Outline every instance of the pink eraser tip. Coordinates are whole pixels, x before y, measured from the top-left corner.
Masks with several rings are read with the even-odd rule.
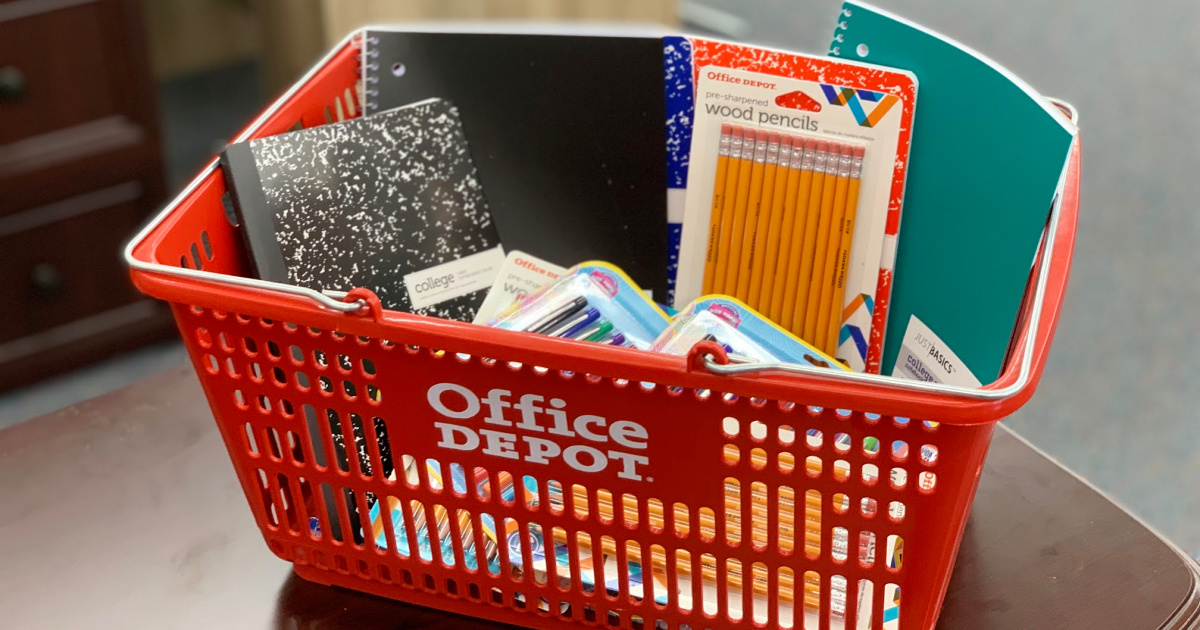
[[[723,123],[721,127],[721,135],[728,135],[732,133],[733,129],[733,125],[727,123]]]
[[[829,147],[829,142],[822,140],[817,140],[817,151],[827,151]]]
[[[842,155],[849,156],[853,156],[855,152],[856,148],[850,145],[842,145]]]
[[[770,142],[774,143],[778,143],[780,140],[780,134],[776,132],[769,132],[769,138]]]
[[[819,142],[812,138],[808,138],[804,140],[804,146],[807,151],[816,151],[819,147]]]
[[[793,140],[791,136],[783,133],[780,139],[781,146],[789,146],[792,144]]]
[[[756,140],[759,142],[766,142],[769,138],[769,134],[764,130],[758,130],[756,134]]]
[[[742,128],[738,126],[734,126],[732,129],[732,133],[733,137],[741,138],[743,136],[743,132]]]
[[[835,142],[831,142],[829,145],[829,152],[835,154],[841,154],[841,147],[840,143]]]
[[[854,152],[854,157],[859,158],[863,158],[865,155],[865,147],[859,146],[860,147],[855,147]]]

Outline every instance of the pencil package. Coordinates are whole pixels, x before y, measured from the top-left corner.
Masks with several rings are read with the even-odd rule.
[[[652,351],[685,356],[697,342],[707,340],[721,344],[734,360],[743,361],[778,362],[794,363],[845,371],[850,371],[844,365],[793,335],[735,298],[724,296],[706,296],[695,301],[686,307],[675,317],[670,326],[651,346]]]
[[[677,305],[712,294],[733,296],[815,348],[842,361],[854,371],[879,373],[917,90],[916,77],[902,70],[693,37],[694,113],[675,299]]]
[[[508,308],[489,324],[496,327],[587,341],[647,349],[669,324],[668,316],[619,268],[602,262],[586,262],[575,266],[553,283]]]

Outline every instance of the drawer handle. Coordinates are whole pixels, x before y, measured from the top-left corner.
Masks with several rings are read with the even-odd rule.
[[[30,275],[33,292],[37,297],[44,299],[53,299],[58,297],[63,293],[65,286],[63,276],[56,266],[49,263],[39,263],[33,267]]]
[[[5,102],[14,102],[18,101],[24,97],[26,93],[27,83],[24,75],[21,70],[14,66],[0,67],[0,101]]]

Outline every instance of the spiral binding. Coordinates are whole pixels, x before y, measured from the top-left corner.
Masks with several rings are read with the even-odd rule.
[[[840,32],[848,29],[848,23],[845,19],[841,19],[838,23],[834,38],[835,45],[830,49],[829,53],[834,56],[841,56],[841,47],[837,44],[844,43],[844,33]],[[852,14],[852,10],[849,8],[844,8],[841,13],[843,18],[849,18]]]
[[[363,105],[364,111],[370,113],[378,111],[379,107],[377,99],[379,92],[374,86],[378,84],[380,67],[378,62],[379,52],[378,48],[379,38],[365,33],[362,39],[359,75],[362,79],[360,101]]]

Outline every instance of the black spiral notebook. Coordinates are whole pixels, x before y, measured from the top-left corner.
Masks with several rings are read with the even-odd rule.
[[[430,99],[373,116],[230,145],[220,157],[232,205],[259,278],[321,290],[345,291],[358,286],[373,290],[386,308],[461,321],[471,321],[505,259],[455,106],[443,99]]]
[[[595,258],[622,267],[639,285],[666,300],[668,262],[666,192],[667,174],[663,43],[661,37],[595,36],[392,31],[371,29],[365,34],[363,71],[366,115],[437,96],[457,104],[499,235],[507,249],[524,251],[564,267]]]

